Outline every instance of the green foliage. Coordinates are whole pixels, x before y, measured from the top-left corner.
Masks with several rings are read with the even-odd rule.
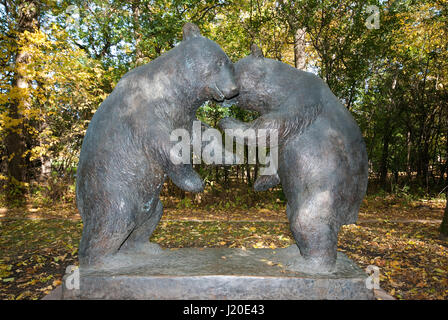
[[[47,163],[62,178],[76,165],[85,131],[94,112],[124,74],[130,69],[153,60],[182,41],[182,25],[188,21],[198,24],[203,34],[217,42],[234,62],[246,56],[252,43],[258,43],[266,57],[279,60],[294,65],[295,33],[299,30],[305,30],[305,53],[308,70],[319,74],[352,113],[362,130],[367,146],[372,177],[379,178],[382,188],[396,193],[416,180],[426,193],[439,193],[446,180],[448,151],[447,60],[447,8],[444,1],[391,1],[367,0],[319,1],[315,0],[275,1],[148,0],[138,1],[67,0],[39,2],[37,18],[40,22],[34,29],[24,26],[20,17],[23,1],[16,7],[8,0],[0,4],[0,14],[7,18],[0,21],[0,59],[2,71],[0,75],[0,155],[2,162],[10,164],[18,157],[6,143],[13,138],[20,142],[18,149],[21,174],[12,177],[9,165],[0,165],[2,186],[9,184],[9,193],[18,194],[30,188],[30,182],[39,178],[45,179],[44,168]],[[258,114],[244,111],[235,106],[226,109],[210,101],[198,110],[197,117],[214,128],[222,117],[230,116],[245,121],[254,120]],[[217,180],[235,176],[238,169],[241,181],[253,182],[254,177],[247,177],[246,167],[214,168],[201,165],[196,168],[210,186]],[[367,5],[377,5],[380,13],[379,29],[366,29]],[[28,85],[19,87],[16,82],[19,76]],[[21,54],[26,54],[27,60],[14,61]],[[252,175],[257,170],[251,166]]]
[[[193,206],[192,201],[190,198],[185,198],[181,200],[180,200],[178,204],[177,203],[177,208],[180,209],[188,209],[192,207]]]

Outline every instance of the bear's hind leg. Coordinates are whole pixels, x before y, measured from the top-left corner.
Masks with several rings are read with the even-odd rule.
[[[123,244],[120,249],[122,251],[129,251],[137,253],[150,254],[158,254],[162,252],[161,247],[155,243],[149,242],[149,239],[157,226],[160,220],[163,213],[163,206],[159,199],[156,199],[157,203],[150,216],[147,220],[144,221],[141,225],[137,225],[135,228]]]
[[[108,268],[112,262],[109,258],[112,258],[119,250],[121,246],[128,236],[135,225],[130,218],[130,214],[126,215],[129,210],[123,210],[124,208],[114,210],[107,208],[103,203],[93,207],[88,217],[82,219],[84,225],[79,250],[79,256],[80,266],[90,268]]]
[[[328,199],[328,194],[324,192],[302,200],[300,204],[296,206],[288,204],[288,217],[290,221],[291,230],[298,246],[302,257],[291,262],[290,266],[294,269],[305,272],[314,273],[327,273],[333,271],[335,266],[337,253],[337,244],[339,227],[331,217],[331,200]]]

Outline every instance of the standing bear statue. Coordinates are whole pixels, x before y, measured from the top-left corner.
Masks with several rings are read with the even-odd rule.
[[[80,266],[98,268],[105,267],[109,258],[120,252],[131,252],[156,254],[162,251],[158,245],[149,242],[149,238],[158,224],[163,211],[159,196],[163,184],[167,176],[181,189],[192,192],[203,191],[203,182],[190,164],[175,164],[171,161],[170,152],[174,143],[170,141],[170,133],[175,129],[182,128],[191,132],[197,109],[207,100],[223,101],[236,95],[238,91],[234,78],[234,66],[220,47],[214,42],[202,36],[196,24],[187,23],[183,28],[183,40],[175,47],[149,63],[134,69],[125,75],[95,113],[89,125],[83,142],[78,165],[76,192],[78,209],[83,221],[83,229],[79,252]]]
[[[257,191],[265,190],[281,182],[287,201],[287,216],[290,222],[290,227],[297,245],[288,250],[292,252],[289,268],[293,270],[314,273],[327,273],[333,271],[336,264],[338,232],[342,225],[356,222],[360,205],[366,192],[368,176],[368,164],[366,148],[359,128],[351,115],[320,78],[310,73],[298,70],[282,62],[264,58],[259,48],[253,44],[251,54],[235,64],[235,73],[240,94],[232,100],[241,108],[259,112],[260,117],[248,124],[231,118],[224,118],[219,124],[221,129],[233,129],[233,135],[240,139],[244,139],[246,129],[263,129],[278,133],[276,146],[267,134],[263,139],[272,147],[276,147],[278,152],[278,174],[260,176],[254,186]]]

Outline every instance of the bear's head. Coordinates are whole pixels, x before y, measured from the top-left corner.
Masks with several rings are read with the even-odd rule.
[[[238,88],[236,84],[234,73],[234,65],[222,49],[213,41],[202,36],[198,27],[191,23],[186,23],[183,28],[183,39],[182,43],[185,49],[187,74],[195,74],[195,79],[199,79],[199,81],[195,81],[195,85],[201,85],[200,89],[203,94],[202,98],[206,100],[214,99],[219,102],[232,98],[238,94]]]
[[[235,74],[237,85],[239,89],[239,95],[228,102],[235,103],[245,109],[259,112],[261,114],[269,113],[276,110],[280,105],[283,99],[279,93],[285,90],[281,90],[281,85],[285,81],[278,81],[277,77],[281,77],[283,73],[278,71],[279,66],[277,61],[265,58],[264,57],[260,48],[254,44],[251,47],[251,54],[235,63]]]

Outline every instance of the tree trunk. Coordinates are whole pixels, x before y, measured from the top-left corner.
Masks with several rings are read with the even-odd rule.
[[[305,36],[306,32],[305,29],[300,29],[299,27],[294,35],[294,58],[295,68],[296,68],[300,70],[305,70],[306,68],[306,62],[305,45],[306,47]]]
[[[386,129],[383,139],[383,144],[381,160],[380,167],[380,183],[382,188],[385,189],[386,187],[387,179],[388,167],[389,147],[391,135],[391,131],[388,129]],[[386,128],[388,127],[387,125]]]
[[[429,192],[429,143],[428,138],[425,138],[424,143],[424,145],[421,157],[422,169],[422,173],[426,190],[426,192]]]
[[[51,164],[52,166],[51,160],[50,158],[44,155],[40,157],[41,165],[40,180],[42,181],[46,181],[50,175],[51,173]]]
[[[447,236],[448,236],[448,189],[445,194],[446,196],[447,202],[446,200],[446,205],[442,222],[440,227],[440,231],[442,235]]]
[[[441,179],[443,185],[443,182],[445,173],[446,171],[447,175],[446,182],[448,186],[448,132],[445,138],[446,144],[446,154],[445,165],[442,174]],[[448,197],[447,200],[448,202]]]
[[[140,46],[141,46],[142,35],[140,27],[140,6],[139,8],[140,1],[133,1],[132,4],[132,9],[133,23],[135,42],[135,58],[134,56],[136,66],[142,65],[144,61],[143,58],[143,53]]]
[[[227,166],[225,166],[223,167],[224,173],[224,184],[227,188],[229,185],[229,170]]]
[[[21,183],[24,181],[26,168],[24,156],[25,150],[25,141],[23,129],[23,117],[20,110],[25,109],[30,105],[30,98],[24,94],[29,86],[26,74],[26,65],[30,63],[30,54],[18,47],[14,63],[14,76],[12,86],[13,90],[19,93],[18,97],[12,100],[9,106],[8,115],[13,121],[14,125],[11,125],[6,131],[5,143],[8,161],[7,167],[8,179],[8,187],[7,200],[10,202],[22,201],[24,198],[24,190]],[[18,3],[17,16],[17,30],[20,37],[25,31],[34,32],[38,29],[38,21],[39,7],[37,1],[22,1]]]
[[[408,130],[407,135],[407,140],[406,138],[407,144],[407,149],[406,166],[406,170],[407,178],[410,183],[411,179],[411,146],[412,148],[411,134],[410,130]]]
[[[446,181],[447,183],[445,191],[446,204],[443,219],[440,228],[440,230],[441,234],[448,237],[448,175]],[[446,153],[448,157],[448,139],[446,139]],[[448,158],[446,161],[446,165],[448,162]],[[443,180],[443,175],[442,178]]]
[[[252,180],[251,173],[251,169],[249,164],[246,164],[246,172],[247,182],[249,186],[252,186]]]
[[[220,179],[219,178],[219,166],[217,165],[215,165],[215,180],[218,185]]]
[[[248,185],[251,186],[252,184],[250,168],[249,161],[249,150],[247,144],[245,147],[245,152],[247,156],[247,161],[245,165],[246,175]]]
[[[40,157],[40,173],[39,180],[42,181],[46,181],[50,175],[51,173],[51,165],[52,163],[50,157],[46,154],[42,153]],[[45,117],[39,128],[38,129],[40,133],[39,138],[39,145],[43,148],[45,149],[45,145],[49,145],[48,137],[46,133],[46,129],[48,128],[48,122],[47,124]]]

